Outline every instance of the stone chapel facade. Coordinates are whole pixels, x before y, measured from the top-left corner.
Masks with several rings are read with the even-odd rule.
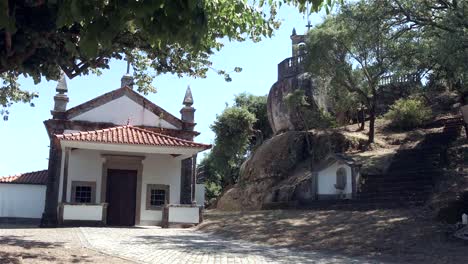
[[[42,227],[53,227],[61,225],[109,225],[124,226],[143,225],[196,224],[201,221],[201,206],[203,201],[195,202],[196,176],[195,171],[197,153],[209,149],[210,145],[193,142],[198,133],[195,129],[193,99],[190,88],[186,90],[180,119],[164,110],[133,90],[133,79],[126,74],[122,79],[121,87],[70,109],[66,108],[68,100],[66,82],[63,76],[57,86],[52,118],[44,122],[50,141],[49,163],[47,173],[47,183],[44,212],[41,221]]]

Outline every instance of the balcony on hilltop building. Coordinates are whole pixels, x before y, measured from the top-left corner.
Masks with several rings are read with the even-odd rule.
[[[299,56],[291,57],[284,60],[278,64],[278,81],[279,81],[286,78],[292,77],[299,74],[304,72],[304,64],[305,58],[304,54]]]

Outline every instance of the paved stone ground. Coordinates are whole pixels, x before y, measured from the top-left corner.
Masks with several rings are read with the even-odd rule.
[[[162,263],[166,264],[187,263],[218,263],[222,264],[241,263],[339,263],[381,263],[379,262],[360,259],[356,259],[334,255],[330,255],[314,252],[300,252],[287,249],[264,245],[255,244],[243,241],[232,240],[190,229],[163,229],[155,227],[137,227],[133,228],[79,228],[87,246],[98,251],[142,263]]]
[[[82,240],[83,236],[80,230],[76,228],[38,228],[34,226],[15,225],[7,224],[0,224],[0,264],[31,264],[66,263],[99,263],[126,264],[131,262],[123,259],[107,255],[84,247]]]

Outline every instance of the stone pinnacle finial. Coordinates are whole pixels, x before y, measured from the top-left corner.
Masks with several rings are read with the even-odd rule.
[[[61,72],[60,78],[57,84],[56,89],[57,94],[54,97],[54,108],[51,112],[53,119],[62,119],[62,120],[66,119],[65,114],[64,114],[66,110],[69,99],[66,93],[68,92],[65,76],[63,72]]]
[[[184,97],[183,104],[188,107],[192,106],[193,104],[194,103],[193,98],[191,91],[190,86],[188,86]]]
[[[67,84],[66,81],[64,72],[62,71],[60,75],[60,78],[56,87],[56,92],[60,94],[64,94],[68,92]]]
[[[134,81],[133,76],[129,75],[130,74],[126,74],[122,76],[121,81],[121,87],[125,87],[126,86],[132,89],[133,89],[133,87]]]
[[[134,81],[133,77],[134,76],[130,75],[130,68],[131,62],[129,58],[124,59],[127,60],[127,67],[126,74],[123,75],[121,79],[121,87],[125,87],[125,86],[130,88],[133,89]]]
[[[294,27],[292,31],[292,36],[293,36],[297,35],[296,29]]]

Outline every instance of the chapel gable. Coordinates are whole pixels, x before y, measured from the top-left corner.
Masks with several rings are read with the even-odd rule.
[[[69,133],[129,125],[146,129],[156,132],[191,140],[200,133],[194,131],[194,115],[195,109],[192,107],[193,99],[190,88],[188,87],[183,101],[183,105],[180,118],[173,115],[133,90],[133,79],[125,74],[121,81],[121,88],[111,91],[79,105],[67,110],[66,106],[68,102],[67,89],[66,81],[63,75],[57,87],[57,94],[54,98],[55,104],[52,114],[53,118],[45,122],[49,135],[64,133]]]
[[[171,129],[182,129],[182,120],[174,116],[145,98],[126,86],[123,87],[100,96],[96,98],[70,109],[66,113],[68,120],[78,121],[99,122],[108,122],[117,125],[127,125],[157,127]]]

